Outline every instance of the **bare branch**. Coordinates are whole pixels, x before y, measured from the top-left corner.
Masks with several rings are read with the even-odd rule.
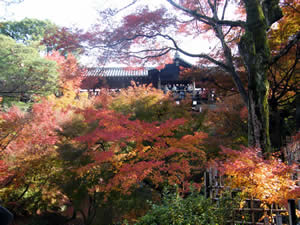
[[[194,17],[202,22],[207,24],[213,26],[216,24],[225,26],[240,27],[245,27],[245,22],[240,20],[236,21],[223,20],[219,20],[216,18],[212,18],[199,13],[195,10],[192,10],[184,7],[176,3],[172,0],[167,0],[171,5],[180,10]]]
[[[226,0],[224,5],[221,19],[224,20],[225,16],[225,14],[228,4],[228,0]]]
[[[296,66],[297,65],[299,60],[297,58],[294,63],[290,69],[286,72],[286,74],[281,80],[278,84],[278,86],[285,81],[285,84],[282,91],[281,90],[281,94],[275,98],[278,100],[282,98],[289,90],[290,88],[289,83],[294,73]]]
[[[124,7],[118,10],[118,12],[122,11],[130,7],[135,4],[138,0],[133,0],[133,1]]]

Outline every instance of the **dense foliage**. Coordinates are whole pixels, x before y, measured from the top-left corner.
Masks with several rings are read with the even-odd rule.
[[[214,202],[210,199],[206,198],[202,195],[197,193],[191,193],[188,197],[184,198],[180,197],[178,193],[170,193],[164,195],[161,205],[152,204],[152,208],[148,211],[146,215],[139,219],[136,225],[149,225],[172,224],[191,225],[189,224],[198,225],[205,225],[203,224],[217,225],[226,224],[232,217],[234,212],[234,208],[238,207],[239,204],[238,197],[234,199],[227,194],[229,193],[224,193],[219,200]]]
[[[39,43],[44,37],[45,33],[53,32],[56,28],[56,25],[47,20],[42,20],[26,18],[25,19],[18,21],[10,21],[0,22],[0,33],[4,35],[8,36],[19,42],[26,44],[30,44],[36,41],[39,45]]]
[[[295,46],[300,38],[299,29],[294,29],[297,19],[293,15],[297,14],[297,0],[291,1],[283,1],[275,0],[262,2],[245,0],[241,1],[230,1],[226,0],[218,1],[179,1],[167,0],[150,8],[144,0],[124,1],[123,5],[118,4],[113,7],[100,10],[101,24],[96,24],[85,36],[90,47],[100,52],[99,59],[103,61],[111,60],[126,63],[145,63],[155,60],[167,60],[170,52],[177,51],[183,55],[199,59],[200,69],[203,65],[214,66],[220,71],[227,74],[232,80],[235,87],[248,110],[248,145],[261,148],[265,152],[272,152],[269,134],[269,111],[268,106],[269,86],[268,79],[269,67],[291,50],[290,46]],[[267,32],[283,17],[281,6],[288,8],[293,12],[284,19],[293,20],[289,36],[289,42],[285,42],[282,48],[278,51],[271,51],[268,40],[269,36]],[[187,39],[194,43],[195,48],[188,48],[181,43],[181,39]],[[207,44],[210,48],[204,52],[202,47],[196,48],[197,45],[201,46],[203,39],[208,39]]]
[[[41,57],[37,49],[32,46],[26,46],[20,43],[18,43],[13,39],[7,36],[0,34],[0,52],[1,56],[0,61],[0,95],[4,97],[17,97],[28,101],[32,95],[48,95],[56,92],[58,85],[58,73],[56,69],[56,63]]]
[[[209,166],[216,166],[225,177],[227,189],[239,189],[242,198],[257,198],[267,207],[271,204],[286,206],[287,199],[300,197],[299,188],[292,178],[296,167],[291,161],[299,149],[299,132],[287,147],[289,151],[283,158],[287,158],[290,166],[278,159],[279,155],[263,154],[259,148],[242,147],[249,141],[248,130],[250,126],[260,124],[264,129],[253,133],[259,146],[268,148],[267,135],[266,118],[255,124],[253,119],[260,115],[267,116],[266,95],[269,95],[272,128],[283,128],[282,134],[271,133],[272,139],[283,139],[283,134],[293,135],[298,127],[294,126],[298,87],[299,46],[292,42],[298,39],[298,34],[291,36],[299,29],[298,0],[286,0],[282,7],[286,15],[266,34],[266,29],[282,15],[267,15],[268,8],[262,9],[260,3],[252,6],[263,10],[265,14],[262,23],[261,36],[246,36],[257,32],[248,23],[252,18],[243,19],[251,1],[234,2],[241,20],[229,21],[224,13],[230,1],[182,1],[178,2],[167,0],[176,10],[176,14],[193,20],[180,21],[168,13],[167,7],[153,10],[143,6],[133,14],[126,15],[119,26],[103,26],[104,30],[95,30],[91,33],[74,32],[70,29],[54,27],[47,22],[28,19],[18,22],[4,22],[0,24],[0,46],[0,198],[3,203],[15,216],[28,219],[30,224],[41,223],[55,224],[58,220],[62,224],[80,222],[86,225],[99,224],[116,224],[126,220],[130,224],[225,224],[237,207],[237,202],[226,192],[218,196],[219,200],[205,198],[201,191],[204,179],[204,173]],[[172,97],[150,86],[133,84],[117,93],[102,89],[98,97],[85,92],[80,92],[80,86],[86,71],[80,68],[76,58],[83,50],[83,41],[96,45],[103,44],[105,48],[121,44],[123,48],[116,51],[121,56],[127,56],[135,45],[152,46],[155,41],[164,39],[173,46],[159,46],[154,52],[151,48],[136,53],[146,54],[139,59],[150,59],[152,54],[161,56],[175,49],[182,53],[186,53],[170,35],[164,35],[164,32],[202,36],[199,27],[208,34],[214,32],[220,41],[219,50],[210,55],[192,55],[203,59],[202,64],[209,60],[233,76],[238,75],[237,81],[242,83],[235,88],[222,71],[213,67],[202,69],[201,73],[211,72],[215,75],[195,78],[197,82],[211,80],[218,96],[215,106],[204,106],[201,113],[192,111],[190,98],[177,105]],[[245,106],[245,99],[254,100],[255,88],[262,88],[264,109],[252,108],[256,104]],[[241,49],[247,41],[256,51],[240,53],[244,56],[245,69],[242,58],[231,52],[239,41]],[[42,40],[52,54],[44,58],[31,42]],[[263,81],[256,85],[253,75],[256,69],[262,71]],[[101,12],[107,20],[119,12],[110,10]],[[23,101],[26,107],[20,108],[10,99]],[[255,57],[255,68],[249,68],[249,60]],[[242,97],[230,96],[231,92],[240,92]],[[272,88],[267,92],[267,74]],[[276,150],[283,144],[273,142]],[[274,1],[273,9],[278,10],[278,2]],[[269,61],[257,63],[263,56]],[[218,9],[223,9],[223,16],[217,13]],[[191,76],[202,76],[199,71]],[[269,37],[270,52],[266,41]],[[128,45],[123,41],[133,40]],[[168,194],[163,193],[165,189],[169,190]],[[262,37],[261,43],[256,37]],[[275,122],[282,120],[282,124]]]
[[[203,141],[206,136],[203,132],[198,132],[192,123],[193,117],[191,111],[180,110],[173,100],[159,91],[147,86],[135,86],[123,91],[118,95],[106,93],[94,98],[89,98],[84,94],[80,94],[75,91],[79,81],[72,74],[82,73],[76,66],[76,62],[71,56],[65,59],[55,55],[50,58],[56,60],[60,68],[60,84],[62,93],[59,97],[51,96],[34,103],[30,112],[23,112],[16,108],[1,113],[1,168],[2,180],[1,197],[13,211],[21,215],[28,214],[44,213],[50,210],[67,207],[70,203],[75,213],[79,213],[87,224],[91,223],[95,218],[95,213],[109,199],[114,202],[120,201],[127,196],[131,196],[135,193],[137,200],[147,189],[151,193],[149,198],[157,196],[165,186],[177,184],[183,192],[189,191],[190,182],[196,188],[200,188],[201,178],[201,172],[205,168],[206,154],[203,147]],[[91,209],[88,213],[82,209],[87,203]],[[179,117],[183,115],[189,115],[190,121]],[[149,103],[149,99],[154,99],[155,107]],[[140,112],[148,112],[147,118]],[[131,106],[136,104],[137,108],[131,108]],[[111,217],[115,220],[121,217]],[[132,111],[126,111],[129,107]],[[128,98],[130,92],[132,97]]]
[[[260,199],[265,206],[275,203],[282,205],[287,205],[287,200],[290,199],[297,198],[300,194],[300,189],[297,185],[297,181],[292,179],[293,174],[295,173],[296,165],[291,166],[284,164],[281,160],[274,156],[267,159],[263,158],[260,151],[256,149],[244,148],[240,151],[236,151],[228,148],[223,148],[223,153],[226,157],[226,161],[221,164],[221,171],[228,176],[229,185],[233,188],[241,188],[242,192],[246,197]]]

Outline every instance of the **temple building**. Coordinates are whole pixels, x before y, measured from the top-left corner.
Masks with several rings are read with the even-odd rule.
[[[171,91],[174,97],[175,101],[179,104],[181,100],[185,98],[188,94],[192,96],[193,106],[197,111],[200,104],[214,101],[214,95],[213,91],[208,92],[205,88],[196,87],[195,82],[187,79],[185,80],[180,78],[180,72],[185,69],[192,68],[192,65],[182,59],[176,54],[171,64],[166,64],[163,69],[160,70],[155,68],[138,68],[114,67],[92,68],[88,68],[85,77],[82,82],[81,91],[87,91],[96,95],[101,91],[101,88],[107,88],[114,91],[130,86],[133,81],[138,84],[151,84],[156,88],[163,90],[165,92]]]

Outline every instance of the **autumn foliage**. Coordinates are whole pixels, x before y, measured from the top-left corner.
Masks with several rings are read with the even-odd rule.
[[[104,202],[116,195],[130,195],[143,186],[154,192],[160,193],[165,186],[177,184],[182,192],[188,192],[191,184],[196,188],[201,187],[201,173],[205,167],[206,155],[203,146],[203,141],[206,137],[205,133],[196,131],[194,127],[188,128],[190,122],[181,117],[192,113],[180,110],[170,97],[155,89],[150,86],[134,86],[122,91],[118,94],[102,91],[101,96],[89,97],[78,92],[79,82],[78,77],[81,73],[71,55],[66,58],[54,54],[50,58],[55,60],[59,65],[61,94],[36,100],[29,112],[23,112],[15,107],[0,113],[1,131],[1,159],[0,163],[1,183],[0,197],[6,202],[6,206],[18,214],[33,214],[46,212],[54,207],[67,206],[71,201],[75,211],[80,211],[86,195],[95,201]],[[82,212],[86,220],[92,220],[92,215]],[[100,206],[92,204],[92,209]],[[79,194],[80,189],[85,195]]]
[[[50,52],[55,51],[59,51],[61,55],[67,56],[67,55],[71,53],[75,54],[82,53],[83,49],[80,42],[82,41],[81,31],[79,30],[74,31],[71,29],[66,27],[62,27],[60,28],[56,28],[53,30],[48,30],[45,34],[41,43],[47,47],[47,51]]]
[[[203,169],[203,162],[205,162],[205,154],[201,149],[201,143],[206,134],[196,133],[192,135],[183,136],[178,138],[174,137],[176,133],[184,123],[183,119],[168,120],[161,123],[150,123],[137,120],[131,121],[127,116],[121,115],[112,111],[102,109],[100,110],[88,110],[83,112],[88,122],[97,121],[98,126],[93,130],[87,134],[76,139],[89,145],[89,150],[88,154],[92,156],[93,162],[80,169],[80,173],[96,169],[102,171],[101,167],[105,168],[105,173],[111,172],[111,176],[106,178],[102,177],[102,183],[97,184],[97,190],[105,192],[116,190],[126,193],[133,187],[146,179],[154,187],[164,184],[174,185],[175,184],[182,185],[187,183],[195,171]],[[107,143],[104,148],[104,143]]]
[[[15,107],[0,112],[1,133],[0,142],[1,176],[1,198],[17,213],[42,211],[54,205],[62,204],[60,199],[64,199],[64,195],[59,190],[58,186],[53,183],[52,178],[56,176],[61,171],[60,167],[56,167],[59,163],[58,155],[56,150],[60,137],[59,133],[62,129],[62,125],[71,120],[75,109],[85,104],[75,99],[78,93],[76,89],[76,83],[78,86],[78,76],[77,62],[70,56],[66,59],[59,57],[57,54],[56,57],[52,56],[59,61],[60,82],[59,84],[64,95],[59,97],[51,96],[42,98],[35,96],[35,102],[27,113]],[[32,201],[34,198],[36,202]]]
[[[252,198],[256,198],[262,201],[266,206],[275,203],[287,206],[287,200],[299,197],[300,193],[300,189],[297,185],[297,180],[292,179],[294,173],[297,165],[290,166],[284,163],[274,155],[268,159],[264,159],[260,150],[251,148],[244,148],[240,151],[236,151],[228,148],[223,148],[223,153],[226,157],[226,160],[221,163],[220,171],[224,174],[228,176],[228,184],[233,188],[240,188],[245,197]]]
[[[136,13],[126,15],[119,24],[113,24],[107,20],[104,27],[94,27],[93,33],[75,33],[65,27],[45,36],[44,42],[52,52],[47,58],[56,62],[59,75],[58,90],[55,94],[45,97],[36,96],[27,111],[21,111],[18,107],[0,108],[0,197],[8,208],[17,215],[42,215],[48,212],[53,212],[63,215],[69,220],[79,218],[88,225],[102,220],[96,217],[110,211],[112,220],[105,224],[112,224],[125,218],[134,220],[146,212],[148,205],[147,200],[160,202],[164,187],[176,188],[179,193],[186,197],[193,191],[199,192],[203,183],[203,175],[209,160],[216,160],[220,170],[227,178],[227,185],[232,188],[239,188],[245,197],[258,198],[266,205],[276,203],[285,205],[288,198],[299,198],[300,190],[295,180],[290,179],[296,167],[284,164],[276,154],[265,159],[259,149],[240,147],[247,144],[248,111],[240,97],[230,95],[239,91],[226,74],[235,71],[243,85],[247,85],[246,71],[235,51],[227,54],[219,48],[225,43],[231,49],[235,49],[245,29],[236,25],[244,21],[233,21],[226,27],[220,25],[228,23],[224,18],[217,23],[214,18],[217,8],[227,9],[227,1],[214,1],[217,5],[213,8],[211,1],[178,1],[192,13],[197,9],[202,17],[200,24],[193,15],[178,11],[172,16],[167,8],[151,9],[146,6],[137,8]],[[149,85],[133,85],[116,93],[102,88],[98,96],[89,95],[80,91],[85,72],[79,66],[75,57],[68,52],[81,53],[83,40],[92,45],[104,44],[123,47],[107,51],[120,62],[139,62],[145,60],[150,56],[164,56],[167,60],[169,51],[176,49],[184,52],[169,35],[178,33],[194,37],[203,37],[204,31],[209,39],[214,29],[219,32],[220,44],[216,44],[216,49],[202,59],[201,63],[210,61],[225,68],[226,73],[216,67],[209,66],[201,70],[189,71],[188,75],[198,83],[214,90],[217,96],[215,104],[209,106],[202,104],[202,113],[192,111],[190,98],[176,105],[171,96]],[[281,109],[287,108],[286,103],[294,103],[299,86],[295,75],[298,68],[298,46],[294,46],[288,54],[278,60],[269,70],[271,89],[269,100]],[[277,28],[269,31],[271,54],[275,56],[288,42],[290,35],[299,28],[297,1],[286,0],[284,10],[288,16],[279,22]],[[138,60],[128,59],[133,49],[141,45],[145,47]],[[299,141],[299,133],[289,147],[296,152]],[[101,12],[108,20],[114,12],[109,10]],[[243,8],[237,4],[238,15],[244,20]],[[138,200],[142,201],[142,209],[136,209]],[[89,81],[99,84],[99,79],[95,77]],[[126,210],[120,207],[124,202],[129,205]],[[187,20],[179,20],[176,15],[184,16]],[[104,60],[108,54],[104,54],[99,57]],[[124,41],[132,40],[129,44]]]

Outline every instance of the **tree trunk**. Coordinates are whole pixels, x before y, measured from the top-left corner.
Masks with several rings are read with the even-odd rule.
[[[270,153],[271,149],[269,133],[269,116],[268,99],[269,85],[267,77],[269,59],[270,57],[270,52],[267,37],[267,30],[270,25],[281,17],[278,5],[278,0],[267,0],[263,1],[255,0],[244,0],[247,16],[245,32],[239,44],[239,51],[244,61],[248,74],[248,140],[250,146],[261,148],[264,153]]]
[[[272,144],[272,148],[276,150],[279,150],[282,146],[282,136],[283,124],[281,120],[280,113],[277,106],[276,105],[272,107],[273,106],[269,104],[270,108],[270,139]]]

